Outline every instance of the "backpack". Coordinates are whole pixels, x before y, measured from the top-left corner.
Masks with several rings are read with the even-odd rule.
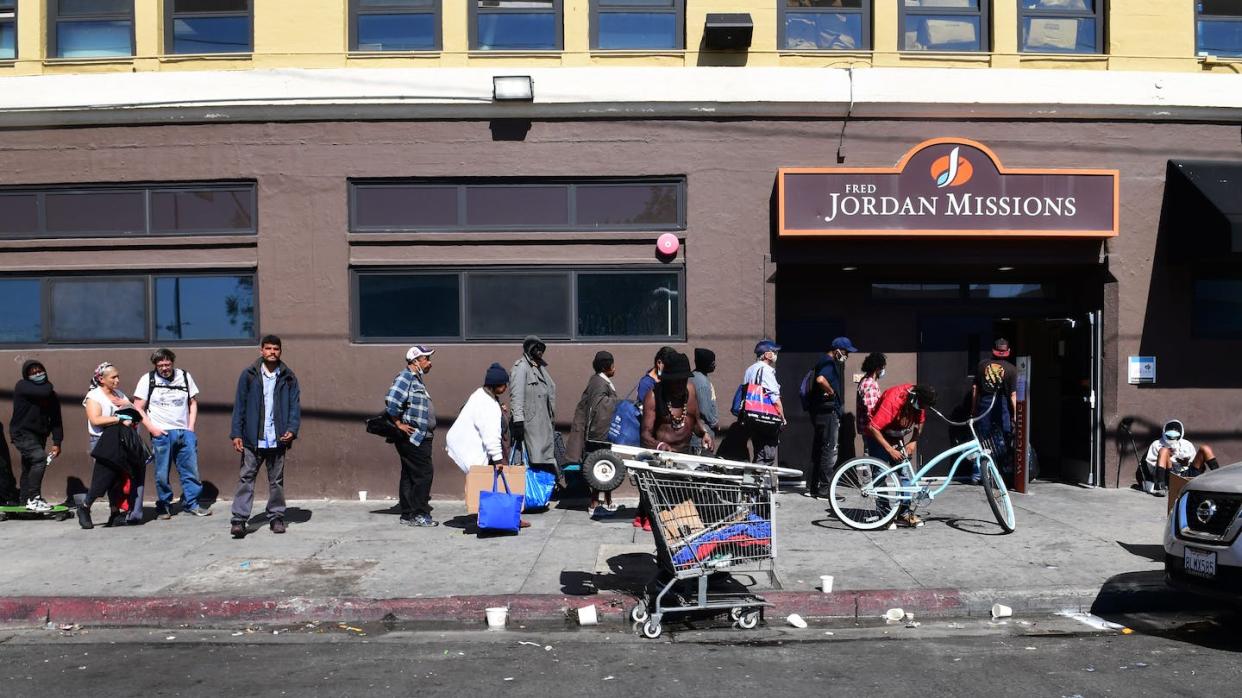
[[[155,388],[186,392],[188,397],[189,391],[189,375],[183,371],[178,369],[174,369],[174,374],[167,384],[157,385],[156,381],[157,373],[154,369],[148,375],[148,384],[147,401],[151,402]],[[183,378],[182,385],[174,385],[177,379],[178,371]]]
[[[820,359],[803,377],[799,386],[799,397],[801,405],[804,411],[810,412],[812,406],[811,401],[813,393],[818,387],[816,378],[819,372],[827,363]]]

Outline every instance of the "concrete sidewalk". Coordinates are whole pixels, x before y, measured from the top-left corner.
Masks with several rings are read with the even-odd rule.
[[[256,520],[257,531],[241,541],[229,538],[227,502],[218,503],[211,518],[180,516],[135,527],[81,531],[75,521],[11,520],[0,523],[5,562],[0,571],[0,622],[210,623],[236,621],[372,620],[389,616],[400,620],[482,622],[482,607],[509,604],[514,621],[564,618],[565,610],[595,602],[606,619],[620,619],[631,598],[626,593],[654,570],[652,535],[632,528],[633,501],[613,519],[590,521],[579,503],[567,502],[528,517],[533,525],[518,536],[482,538],[465,529],[464,503],[438,502],[434,516],[444,524],[431,530],[399,526],[391,502],[301,501],[290,503],[288,535],[275,536]],[[1166,502],[1132,490],[1093,490],[1039,482],[1028,495],[1014,495],[1018,531],[1001,536],[979,487],[953,486],[928,509],[924,529],[870,532],[848,530],[831,515],[822,501],[782,493],[777,518],[778,569],[785,590],[767,594],[779,613],[793,610],[808,616],[877,616],[893,605],[924,615],[976,615],[1000,601],[1019,613],[1079,609],[1163,598],[1161,537]],[[835,592],[826,596],[816,590],[820,574],[835,575]],[[768,586],[761,574],[756,587]]]

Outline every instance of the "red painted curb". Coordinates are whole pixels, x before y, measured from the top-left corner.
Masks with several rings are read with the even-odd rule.
[[[266,598],[229,598],[209,596],[133,597],[0,597],[0,623],[77,623],[114,625],[208,624],[225,622],[300,623],[315,621],[377,621],[389,618],[399,621],[483,624],[486,607],[508,606],[511,625],[529,621],[567,620],[577,608],[594,604],[601,623],[625,622],[627,610],[634,605],[633,597],[616,593],[581,596],[527,594],[523,595],[463,596],[424,598],[373,599],[350,597],[320,598],[296,597]],[[806,618],[879,617],[889,608],[898,607],[926,618],[965,612],[966,604],[960,592],[954,589],[842,591],[834,593],[772,591],[760,594],[773,605],[768,612],[773,615],[799,614]]]

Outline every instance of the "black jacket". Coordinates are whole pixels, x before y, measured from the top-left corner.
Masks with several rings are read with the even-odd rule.
[[[11,435],[23,432],[45,439],[50,434],[53,444],[60,445],[63,439],[63,430],[61,408],[58,397],[51,382],[36,383],[25,377],[30,366],[37,365],[42,366],[41,362],[30,360],[23,364],[21,378],[15,385],[12,417],[9,424]]]
[[[103,428],[102,434],[91,453],[92,457],[110,469],[128,475],[145,463],[149,454],[145,444],[135,428],[122,424],[113,424]]]

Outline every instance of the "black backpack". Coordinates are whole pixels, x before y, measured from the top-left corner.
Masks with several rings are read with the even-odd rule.
[[[148,375],[148,384],[147,401],[151,402],[155,388],[185,392],[188,397],[189,389],[189,376],[184,370],[174,369],[174,374],[168,384],[163,384],[157,385],[156,381],[157,373],[154,369]],[[179,371],[183,379],[181,385],[174,385],[177,377]]]

